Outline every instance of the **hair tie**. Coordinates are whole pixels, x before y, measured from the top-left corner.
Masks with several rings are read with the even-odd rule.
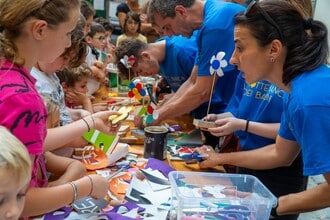
[[[313,18],[306,18],[308,19],[304,20],[304,24],[303,25],[305,30],[308,30],[312,28]]]

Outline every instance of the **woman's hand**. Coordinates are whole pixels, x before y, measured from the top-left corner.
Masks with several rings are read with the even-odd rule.
[[[199,154],[208,155],[204,157],[203,156],[203,161],[199,163],[200,168],[205,168],[214,167],[220,164],[219,158],[219,154],[215,152],[209,151],[208,149],[208,151],[202,148],[195,148],[195,151],[199,153]]]
[[[205,150],[207,149],[197,147],[195,150],[197,153],[205,155],[203,158],[203,161],[199,163],[199,167],[202,168],[214,167],[219,165],[220,163],[219,158],[219,154],[215,152],[209,151],[211,150]]]
[[[244,130],[244,127],[246,123],[246,120],[235,118],[237,117],[229,117],[227,118],[219,119],[215,121],[215,122],[217,126],[216,128],[209,128],[208,130],[212,135],[220,137],[221,136],[225,136],[230,134],[238,130]]]

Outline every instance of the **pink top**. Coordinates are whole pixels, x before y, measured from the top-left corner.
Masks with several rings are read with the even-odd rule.
[[[27,148],[30,155],[35,155],[36,159],[34,163],[34,167],[32,175],[31,186],[38,186],[37,181],[35,178],[38,165],[39,155],[43,154],[43,145],[47,132],[47,126],[46,122],[47,118],[47,111],[43,101],[34,86],[35,82],[36,81],[24,67],[20,67],[11,63],[10,61],[6,60],[0,67],[0,125],[4,126],[12,132]]]

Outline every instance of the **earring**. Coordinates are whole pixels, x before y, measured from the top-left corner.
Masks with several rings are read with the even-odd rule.
[[[272,56],[270,59],[271,64],[272,63],[276,62],[275,61],[275,60]]]

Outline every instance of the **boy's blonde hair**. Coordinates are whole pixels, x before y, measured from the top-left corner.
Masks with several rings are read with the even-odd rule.
[[[43,93],[38,95],[42,96],[41,97],[46,107],[47,111],[47,122],[48,128],[53,128],[53,126],[49,126],[50,123],[52,123],[57,112],[59,114],[60,112],[60,106],[53,100],[49,94],[45,94]],[[54,119],[58,121],[59,121],[59,116],[58,114],[58,118]]]
[[[30,182],[32,169],[31,160],[28,152],[25,146],[11,133],[4,127],[0,125],[0,169],[7,169],[16,176],[20,188],[26,185]]]

